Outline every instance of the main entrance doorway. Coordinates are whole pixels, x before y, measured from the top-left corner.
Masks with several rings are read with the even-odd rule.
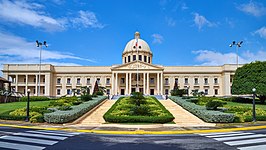
[[[121,89],[121,95],[125,95],[125,89]]]
[[[150,95],[154,95],[154,89],[150,89]]]

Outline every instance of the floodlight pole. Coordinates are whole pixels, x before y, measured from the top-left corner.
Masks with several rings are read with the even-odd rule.
[[[242,45],[243,41],[241,41],[237,43],[234,41],[228,46],[231,47],[235,45],[236,47],[236,61],[237,67],[238,69],[238,63],[239,65],[238,60],[238,50],[240,46],[241,48],[241,43]]]
[[[36,46],[39,47],[40,47],[40,55],[39,66],[39,70],[38,85],[38,89],[37,96],[40,96],[40,89],[41,75],[41,63],[42,49],[42,45],[46,46],[47,47],[48,46],[45,40],[43,43],[37,41],[39,40],[36,40]]]

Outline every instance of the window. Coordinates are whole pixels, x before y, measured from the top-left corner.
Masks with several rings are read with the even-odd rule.
[[[110,94],[110,89],[107,89],[106,93],[107,91],[107,94]]]
[[[80,85],[80,78],[77,78],[77,84]]]
[[[36,83],[36,78],[33,79],[33,82]],[[26,81],[24,81],[25,83]],[[25,79],[26,80],[26,79]]]
[[[188,78],[185,78],[185,84],[188,84]]]
[[[57,84],[61,84],[61,78],[57,78]]]
[[[107,78],[106,83],[108,86],[110,83],[110,78]]]
[[[69,78],[67,78],[67,84],[71,84],[71,79]]]
[[[43,78],[43,83],[45,83],[45,78]]]
[[[179,84],[178,83],[178,78],[175,78],[175,83]]]
[[[128,62],[132,61],[130,60],[130,56],[128,56]]]
[[[59,89],[57,89],[57,95],[60,95],[61,90]]]
[[[133,55],[133,61],[137,60],[136,59],[136,55]]]
[[[148,63],[150,63],[150,57],[148,57]]]
[[[196,85],[200,84],[198,82],[198,78],[195,78],[194,80],[194,84]]]
[[[230,75],[230,83],[234,82],[233,81],[234,76],[232,75]]]
[[[144,56],[144,62],[147,62],[147,56]]]
[[[77,94],[79,95],[81,91],[80,89],[77,89]]]
[[[126,57],[124,57],[124,63],[126,63]]]
[[[87,84],[90,84],[90,78],[87,78]]]
[[[100,78],[97,78],[97,84],[100,84]]]
[[[218,84],[218,78],[214,78],[214,84]]]
[[[205,89],[204,91],[205,95],[208,95],[208,89]]]
[[[24,83],[26,83],[26,78],[24,78]]]
[[[150,78],[150,83],[153,84],[154,84],[154,78]]]
[[[121,79],[120,83],[123,84],[125,83],[125,78],[121,78]]]
[[[67,95],[71,95],[71,89],[67,89]]]
[[[218,95],[218,89],[215,89],[214,91],[215,95]]]
[[[204,84],[207,85],[208,83],[208,78],[204,78]]]
[[[141,56],[140,54],[138,59],[141,61],[142,61],[142,54]]]
[[[36,93],[36,89],[34,87],[33,92],[35,95]]]
[[[43,89],[43,94],[45,94],[45,89]]]
[[[169,79],[167,78],[165,78],[165,85],[169,85]]]

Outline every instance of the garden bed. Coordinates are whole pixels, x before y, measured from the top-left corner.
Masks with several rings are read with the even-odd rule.
[[[172,114],[167,110],[165,108],[155,97],[145,97],[143,101],[141,101],[139,106],[135,104],[135,100],[129,97],[120,97],[116,102],[104,115],[104,118],[106,122],[117,123],[166,123],[171,122],[174,118]]]

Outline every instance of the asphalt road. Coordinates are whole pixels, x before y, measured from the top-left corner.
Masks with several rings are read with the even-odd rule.
[[[243,131],[237,132],[214,133],[204,134],[191,134],[169,135],[105,135],[97,134],[75,133],[60,131],[38,130],[16,128],[4,127],[0,127],[0,149],[3,150],[13,149],[28,150],[39,150],[43,149],[52,150],[100,150],[102,149],[107,150],[140,150],[144,149],[153,150],[160,150],[164,149],[171,150],[233,150],[237,149],[250,150],[248,149],[257,150],[255,149],[262,150],[266,149],[266,130]]]

